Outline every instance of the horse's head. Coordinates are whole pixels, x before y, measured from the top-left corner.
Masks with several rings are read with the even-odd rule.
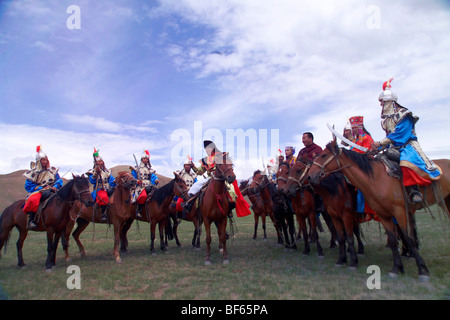
[[[188,197],[187,198],[187,193],[189,190],[185,182],[180,176],[180,175],[175,172],[173,172],[175,177],[175,180],[173,193],[177,196],[181,197],[183,200],[187,201]]]
[[[75,194],[75,198],[78,200],[82,201],[85,205],[86,206],[92,206],[94,203],[93,199],[90,192],[89,185],[89,181],[87,177],[83,174],[82,176],[73,175],[72,173],[73,181],[73,185],[72,189]]]
[[[239,185],[239,190],[240,190],[242,195],[245,196],[248,194],[248,190],[250,186],[248,184],[249,180],[246,180],[242,181]]]
[[[290,165],[286,162],[282,162],[279,166],[278,170],[276,174],[277,186],[277,192],[281,194],[287,194],[287,190],[285,188],[288,181],[288,178],[290,170]]]
[[[326,145],[326,147],[319,156],[315,158],[313,163],[309,171],[308,180],[313,184],[317,185],[319,182],[321,180],[331,173],[338,171],[340,168],[339,157],[342,151],[337,144],[335,136],[332,141]]]
[[[311,165],[303,162],[299,160],[297,160],[290,169],[287,183],[285,185],[284,189],[286,192],[287,196],[291,197],[295,196],[297,190],[301,189],[308,177],[308,172]]]
[[[117,179],[116,177],[117,183],[117,185],[128,190],[136,188],[138,181],[138,180],[133,177],[131,173],[127,172],[119,172],[118,175]]]
[[[249,191],[251,195],[252,194],[260,193],[265,186],[269,183],[269,181],[266,175],[264,174],[259,170],[258,170],[254,172],[252,182],[249,187]]]
[[[217,180],[224,180],[228,182],[229,183],[233,183],[236,178],[236,176],[233,170],[233,163],[231,159],[228,155],[228,152],[224,152],[216,155],[215,158],[216,169],[214,173],[214,178]]]

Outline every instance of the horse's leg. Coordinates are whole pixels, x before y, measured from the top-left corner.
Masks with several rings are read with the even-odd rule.
[[[154,249],[154,243],[156,235],[155,236],[156,230],[156,222],[154,222],[154,219],[153,219],[150,225],[151,233],[151,238],[150,251],[152,255],[156,254],[155,250]]]
[[[113,255],[116,263],[122,263],[122,260],[120,256],[119,249],[120,242],[121,232],[123,228],[123,222],[113,218],[114,230],[114,244]]]
[[[266,225],[266,216],[268,216],[264,213],[261,217],[262,223],[262,227],[264,236],[263,239],[266,240],[267,240]]]
[[[65,260],[66,262],[70,262],[71,260],[69,253],[69,245],[70,233],[72,230],[74,226],[75,223],[76,222],[71,219],[67,225],[64,233],[62,234],[61,241],[65,255]]]
[[[77,244],[81,257],[85,257],[86,255],[85,249],[79,238],[81,233],[86,229],[89,224],[89,221],[86,220],[81,218],[78,218],[77,221],[77,227],[73,233],[72,232],[72,236]]]
[[[358,244],[358,250],[357,254],[360,255],[364,255],[364,245],[361,238],[361,232],[360,225],[353,217],[353,224],[354,228],[353,232],[356,237]]]
[[[211,241],[211,222],[209,221],[204,221],[206,236],[206,246],[205,261],[205,265],[211,265],[210,257]]]
[[[257,231],[259,220],[259,216],[258,214],[254,214],[254,234],[252,239],[255,240],[257,237]]]
[[[23,246],[23,244],[27,236],[28,232],[29,231],[25,228],[19,228],[17,225],[17,229],[19,230],[19,237],[16,243],[17,252],[18,262],[18,266],[21,267],[26,267],[26,264],[24,263],[22,250]]]
[[[350,263],[349,267],[352,269],[356,268],[358,263],[358,258],[356,252],[354,241],[353,231],[354,229],[354,224],[353,217],[350,213],[346,213],[343,217],[346,234],[347,240],[346,238],[349,247],[350,255]]]
[[[179,224],[176,218],[174,218],[173,221],[174,225],[173,223],[173,232],[176,243],[178,247],[181,247],[181,244],[178,237],[177,232],[177,231]]]
[[[397,237],[396,233],[394,229],[394,224],[392,220],[392,217],[384,218],[379,215],[382,224],[386,231],[388,239],[388,245],[391,249],[393,257],[393,267],[389,273],[389,276],[393,277],[397,277],[399,273],[404,273],[404,268],[401,259],[401,257],[398,251],[398,244]]]
[[[415,259],[418,268],[419,278],[420,281],[429,281],[429,271],[426,266],[425,262],[421,256],[418,251],[417,244],[414,238],[413,238],[409,235],[406,227],[406,223],[402,224],[401,220],[397,219],[402,232],[404,236],[405,241],[410,253]],[[411,225],[414,226],[414,221],[411,221]],[[410,219],[414,219],[413,215]],[[414,234],[415,230],[412,230]],[[417,235],[413,234],[413,237]]]
[[[223,264],[229,264],[230,261],[229,261],[227,249],[226,244],[227,239],[226,238],[226,233],[227,219],[226,217],[220,222],[218,230],[219,240],[221,244],[222,248],[222,252]]]
[[[335,227],[333,223],[332,219],[327,211],[323,211],[325,212],[322,212],[322,216],[326,223],[329,230],[331,234],[330,244],[330,248],[335,248],[336,246],[336,240],[337,236]]]
[[[127,250],[128,246],[127,233],[131,226],[134,220],[135,219],[128,219],[125,223],[122,229],[121,235],[120,240],[121,238],[120,245],[120,252],[125,253],[126,253],[129,251]]]
[[[286,221],[288,225],[289,234],[290,236],[291,248],[295,250],[297,250],[297,247],[295,241],[295,226],[294,222],[293,215],[288,212],[287,211]]]
[[[339,246],[339,256],[337,261],[335,264],[336,267],[340,267],[345,264],[346,264],[347,260],[345,238],[344,226],[342,221],[333,215],[332,218],[336,230],[337,236],[337,238]]]
[[[159,229],[160,243],[160,248],[163,252],[167,251],[167,249],[165,245],[164,238],[165,223],[163,222],[161,222],[157,225],[159,225]]]
[[[310,217],[309,221],[310,221],[311,228],[311,232],[312,238],[316,243],[318,254],[319,257],[323,257],[324,256],[322,248],[319,240],[319,236],[317,231],[316,218],[314,211],[315,210],[311,210],[309,217]]]
[[[56,254],[58,246],[59,241],[63,233],[62,231],[58,231],[60,232],[56,232],[54,237],[52,249],[52,253],[51,258],[52,268],[56,266]]]
[[[51,271],[52,265],[52,257],[51,257],[53,249],[53,245],[54,233],[52,228],[48,228],[47,231],[47,254],[46,267],[46,271]]]
[[[305,255],[309,255],[310,251],[310,246],[308,236],[307,228],[306,224],[306,220],[304,216],[303,216],[298,219],[299,227],[299,228],[302,232],[304,240],[304,249],[303,254]]]

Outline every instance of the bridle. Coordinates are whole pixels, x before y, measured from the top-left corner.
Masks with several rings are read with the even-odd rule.
[[[224,170],[221,169],[220,166],[225,165],[223,164],[216,164],[215,168],[217,168],[214,170],[220,174],[218,176],[214,175],[213,176],[214,180],[222,181],[226,180],[226,174],[229,170],[233,170],[233,169],[232,165],[231,165],[224,164],[227,166],[228,167]]]
[[[333,173],[338,172],[345,168],[350,167],[350,165],[344,166],[342,166],[339,160],[339,158],[342,153],[341,149],[339,147],[338,150],[340,150],[336,153],[334,149],[335,148],[331,148],[331,156],[327,158],[323,165],[318,163],[315,160],[312,164],[318,166],[321,170],[319,174],[320,177],[322,178]],[[325,169],[334,159],[339,167],[335,170],[327,172],[325,172]]]
[[[298,179],[295,178],[290,176],[286,180],[293,181],[298,184],[299,187],[296,189],[302,189],[304,185],[302,184],[306,181],[307,177],[307,172],[308,174],[310,167],[311,169],[311,165],[310,163],[306,164],[299,160],[296,160],[301,163],[302,163],[303,167],[304,165],[305,167],[302,173]]]

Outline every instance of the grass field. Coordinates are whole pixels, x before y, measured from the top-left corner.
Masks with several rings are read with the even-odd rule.
[[[341,299],[345,300],[364,299],[389,300],[398,299],[448,299],[450,295],[450,250],[448,230],[449,222],[436,213],[433,219],[428,213],[416,213],[421,246],[420,251],[431,273],[431,280],[427,283],[418,282],[417,269],[414,259],[403,259],[406,272],[395,280],[387,276],[392,266],[391,250],[385,247],[386,239],[384,232],[377,222],[366,223],[363,227],[366,254],[360,258],[357,271],[334,267],[339,249],[329,249],[330,232],[320,233],[321,244],[324,248],[325,259],[318,259],[315,244],[309,256],[302,255],[303,241],[298,242],[298,251],[288,251],[276,245],[276,235],[272,223],[268,224],[268,240],[252,240],[253,228],[253,216],[235,219],[237,230],[233,239],[227,241],[231,260],[230,265],[223,265],[217,247],[217,235],[213,235],[212,266],[204,266],[205,237],[203,232],[200,252],[190,246],[193,229],[192,223],[183,221],[179,228],[179,236],[183,246],[178,248],[173,240],[167,253],[158,252],[156,256],[149,253],[149,225],[142,222],[133,225],[129,232],[129,253],[123,256],[123,264],[116,264],[112,258],[113,228],[98,224],[89,226],[81,237],[87,251],[87,257],[81,258],[74,240],[70,242],[71,262],[65,263],[62,248],[58,249],[57,266],[52,273],[45,273],[44,268],[46,256],[46,237],[44,233],[30,232],[24,246],[24,258],[28,268],[18,269],[15,244],[18,234],[14,228],[6,253],[2,252],[0,263],[0,296],[12,299],[41,299],[46,300],[89,299],[122,300],[126,299],[199,300],[243,300],[252,299],[256,300]],[[366,270],[372,264],[381,268],[381,289],[368,289],[366,282],[370,275]],[[70,275],[66,270],[69,265],[79,266],[81,274],[81,289],[68,289],[66,283]]]

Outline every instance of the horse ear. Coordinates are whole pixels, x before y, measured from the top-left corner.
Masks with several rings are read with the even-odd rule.
[[[176,180],[180,180],[181,178],[178,173],[174,171],[173,173],[175,177]]]
[[[72,172],[72,177],[75,178],[75,176]]]

